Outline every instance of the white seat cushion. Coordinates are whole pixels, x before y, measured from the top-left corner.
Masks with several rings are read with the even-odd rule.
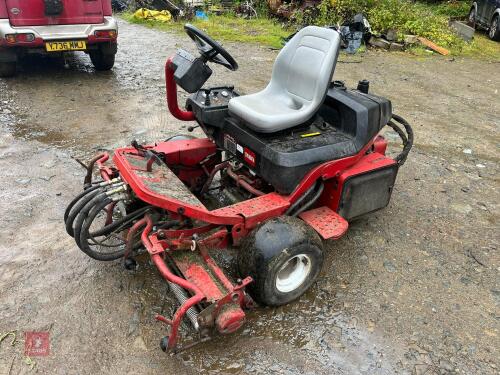
[[[322,104],[330,82],[339,52],[340,40],[339,34],[332,29],[309,26],[299,31],[287,44],[278,55],[274,65],[271,80],[266,88],[258,93],[232,98],[229,103],[229,111],[232,115],[243,119],[248,127],[258,132],[270,133],[293,127],[305,122],[313,116]]]

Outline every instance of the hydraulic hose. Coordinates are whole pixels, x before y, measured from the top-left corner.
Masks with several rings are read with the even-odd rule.
[[[303,201],[315,188],[318,185],[315,183],[290,206],[285,213],[285,215],[290,215]]]
[[[147,212],[152,207],[147,206],[132,212],[124,217],[100,229],[90,233],[90,236],[95,237],[106,235],[116,230],[126,223],[133,220]]]
[[[73,225],[74,220],[80,211],[90,199],[97,194],[96,190],[99,190],[101,192],[108,188],[115,186],[122,183],[120,178],[115,178],[115,179],[108,181],[101,182],[97,184],[86,189],[75,197],[70,203],[67,207],[64,214],[64,221],[66,226],[66,230],[69,235],[74,236]]]
[[[112,201],[105,192],[101,192],[101,193],[95,196],[81,209],[76,218],[74,222],[74,235],[75,241],[79,248],[83,250],[80,241],[81,236],[80,235],[84,222],[92,208],[101,202],[106,201],[105,205],[112,203]]]
[[[292,216],[297,216],[301,213],[305,211],[309,208],[318,200],[322,193],[324,189],[324,184],[321,180],[320,185],[318,189],[310,200],[308,201],[294,213],[293,212]]]
[[[413,131],[411,127],[407,121],[399,115],[393,114],[392,119],[403,126],[406,132],[406,136],[402,129],[398,125],[391,121],[387,125],[394,129],[399,136],[402,140],[403,144],[403,149],[399,155],[395,159],[399,166],[404,164],[409,153],[412,147],[414,140],[414,136]]]
[[[99,188],[88,192],[88,194],[83,195],[81,199],[72,207],[68,213],[67,219],[65,221],[67,233],[71,236],[75,237],[74,222],[77,217],[85,206],[97,196],[103,194],[104,188]]]
[[[97,215],[111,203],[112,203],[112,198],[106,197],[100,201],[94,206],[90,210],[88,214],[84,219],[83,223],[79,232],[79,248],[89,256],[94,259],[102,261],[108,261],[117,259],[121,258],[124,254],[126,250],[124,245],[122,248],[112,252],[101,253],[92,249],[89,243],[91,236],[89,233],[89,229]],[[111,248],[112,247],[116,247],[118,246],[104,245],[103,246]],[[75,233],[76,236],[76,230]]]
[[[71,210],[76,203],[84,196],[95,190],[99,188],[101,186],[95,185],[84,190],[79,194],[70,202],[65,211],[64,216],[64,222],[66,223]]]

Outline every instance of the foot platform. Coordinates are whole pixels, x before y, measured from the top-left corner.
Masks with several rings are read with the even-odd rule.
[[[348,230],[348,222],[342,217],[328,207],[323,206],[318,208],[303,212],[298,216],[319,233],[323,239],[338,239]]]

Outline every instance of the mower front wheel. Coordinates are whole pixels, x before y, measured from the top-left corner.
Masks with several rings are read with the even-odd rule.
[[[281,217],[265,222],[255,229],[244,242],[238,256],[238,269],[241,277],[251,276],[255,281],[248,286],[248,291],[257,302],[270,306],[278,306],[286,304],[296,299],[308,290],[315,281],[320,272],[323,261],[323,248],[321,240],[315,231],[300,219],[293,217]]]

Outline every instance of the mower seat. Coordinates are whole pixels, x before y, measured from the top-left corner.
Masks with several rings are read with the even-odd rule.
[[[273,69],[271,80],[265,89],[256,93],[232,98],[229,102],[229,112],[232,116],[242,119],[248,127],[257,132],[264,133],[272,133],[297,126],[311,119],[321,106],[326,95],[336,62],[340,45],[339,33],[331,29],[314,26],[308,26],[299,31],[285,46],[277,56]]]

